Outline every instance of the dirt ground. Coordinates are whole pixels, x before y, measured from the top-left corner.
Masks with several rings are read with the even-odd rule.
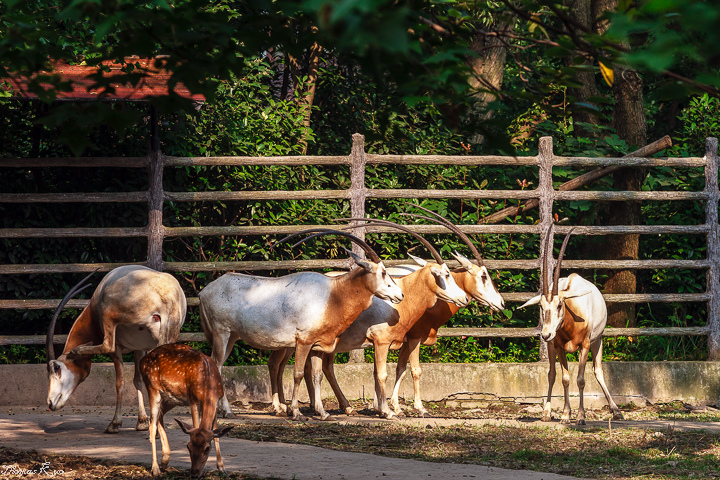
[[[120,434],[110,435],[102,433],[112,415],[112,408],[78,407],[51,413],[42,407],[23,407],[4,408],[0,415],[0,480],[15,478],[150,478],[148,472],[151,456],[147,433],[134,431],[135,418],[127,411]],[[391,477],[398,480],[416,480],[420,478],[481,478],[491,480],[560,480],[574,478],[563,475],[471,465],[435,463],[358,453],[343,452],[304,445],[252,441],[225,437],[220,442],[226,468],[231,478],[252,479],[280,478],[285,479],[361,479]],[[538,406],[489,405],[483,408],[455,408],[440,404],[428,404],[432,417],[420,418],[410,409],[405,417],[393,421],[424,426],[428,428],[462,424],[492,424],[562,428],[557,421],[549,424],[539,421]],[[627,421],[612,421],[612,428],[681,429],[720,432],[720,423],[714,418],[719,412],[711,408],[693,410],[681,404],[649,407],[624,411]],[[172,424],[168,431],[172,453],[169,470],[165,478],[187,478],[189,460],[185,446],[188,437]],[[271,415],[266,404],[235,405],[236,419],[222,421],[227,424],[268,423],[288,423],[288,419]],[[368,423],[389,422],[372,414],[363,403],[355,404],[360,415],[349,417],[342,414],[331,402],[327,407],[338,423]],[[588,411],[588,428],[608,428],[609,411]],[[167,415],[190,421],[187,409],[176,408]],[[215,461],[212,453],[205,471],[214,479]],[[709,421],[698,422],[692,415],[710,416]],[[312,417],[309,422],[320,422]]]

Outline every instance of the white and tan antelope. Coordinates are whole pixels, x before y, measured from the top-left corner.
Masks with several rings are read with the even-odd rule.
[[[47,372],[49,381],[47,401],[49,409],[56,410],[63,407],[77,387],[90,374],[92,355],[109,354],[114,364],[116,379],[116,405],[114,417],[106,429],[105,433],[117,433],[122,423],[121,413],[123,385],[123,367],[122,354],[133,351],[135,363],[134,385],[137,390],[139,410],[136,430],[148,430],[148,420],[143,401],[142,380],[139,370],[139,363],[145,352],[158,346],[176,341],[186,315],[186,298],[178,282],[173,276],[138,265],[116,267],[106,275],[95,290],[88,304],[75,321],[68,335],[62,355],[56,359],[53,346],[53,337],[56,320],[60,312],[70,298],[90,285],[80,286],[90,275],[86,277],[67,294],[58,307],[51,321],[47,337]]]
[[[396,414],[400,414],[399,393],[401,383],[407,371],[407,363],[410,362],[411,372],[413,378],[414,396],[413,406],[423,416],[428,414],[421,401],[420,381],[422,373],[419,356],[421,345],[429,346],[437,343],[437,332],[461,307],[451,302],[439,301],[427,310],[414,324],[406,334],[405,341],[399,351],[394,388],[390,403]],[[496,311],[504,309],[504,300],[495,287],[479,252],[468,236],[452,223],[437,213],[420,206],[414,206],[434,216],[435,218],[419,215],[410,215],[441,224],[459,236],[468,247],[476,260],[476,265],[456,252],[455,257],[460,262],[460,267],[453,270],[452,275],[457,285],[478,303]],[[418,268],[413,265],[391,266],[390,273],[401,275]]]
[[[361,348],[374,347],[375,408],[385,418],[391,418],[396,414],[388,408],[385,384],[387,377],[387,356],[390,349],[397,349],[402,345],[408,331],[422,314],[439,301],[449,302],[460,307],[468,303],[469,299],[465,292],[456,284],[450,271],[438,252],[426,239],[404,226],[384,220],[349,218],[338,221],[360,221],[369,222],[364,226],[384,225],[410,233],[430,251],[436,262],[427,262],[416,257],[412,257],[421,264],[420,268],[397,280],[404,296],[403,301],[395,305],[380,299],[374,299],[371,307],[361,313],[340,336],[334,351],[323,353],[322,372],[316,365],[306,364],[305,376],[311,401],[316,411],[320,413],[322,406],[320,390],[320,383],[324,372],[338,400],[341,408],[348,414],[353,414],[352,408],[338,385],[333,368],[335,354]],[[282,365],[284,366],[292,350],[286,352]],[[312,378],[312,385],[306,380]]]
[[[551,396],[556,374],[555,360],[557,355],[562,371],[562,382],[564,389],[564,408],[560,423],[567,424],[571,423],[571,409],[569,401],[569,387],[570,379],[566,354],[579,351],[577,383],[579,391],[579,403],[577,421],[578,425],[585,425],[585,414],[583,394],[585,385],[584,374],[589,352],[592,352],[593,360],[592,365],[595,376],[603,391],[613,415],[613,419],[620,420],[624,418],[612,398],[605,383],[602,368],[602,336],[607,320],[607,311],[605,301],[596,286],[575,273],[561,279],[560,274],[562,261],[567,244],[573,229],[567,233],[562,245],[554,273],[552,291],[548,286],[547,275],[543,274],[541,280],[541,294],[529,300],[519,308],[540,303],[541,328],[541,339],[547,343],[549,360],[548,392],[543,411],[542,420],[547,422],[551,420]],[[546,273],[552,268],[552,255],[551,226],[548,230],[548,241],[543,259]]]
[[[387,273],[379,257],[367,243],[349,233],[327,229],[315,229],[299,232],[283,239],[277,243],[302,234],[318,232],[317,235],[341,235],[361,246],[370,259],[365,260],[349,251],[356,267],[346,275],[331,278],[315,272],[301,272],[275,278],[229,273],[210,283],[199,293],[201,323],[204,333],[213,347],[212,357],[220,367],[225,361],[238,338],[254,348],[273,350],[269,365],[273,404],[276,414],[288,413],[282,386],[282,371],[276,371],[286,349],[295,349],[296,361],[294,372],[294,386],[290,408],[294,420],[307,419],[299,412],[298,402],[299,386],[303,378],[306,358],[320,366],[320,352],[333,352],[340,335],[357,316],[371,305],[375,296],[398,304],[403,298],[402,290]],[[225,395],[219,407],[221,413],[228,414],[231,410]],[[321,415],[324,419],[328,416],[323,410]]]
[[[222,381],[217,365],[210,357],[184,344],[175,343],[159,346],[147,354],[140,362],[140,371],[148,392],[151,414],[149,437],[152,449],[152,475],[156,477],[168,466],[171,451],[163,423],[164,414],[175,406],[186,405],[190,407],[192,419],[192,427],[176,418],[176,422],[190,438],[187,447],[191,460],[191,475],[195,478],[201,478],[211,449],[211,441],[215,444],[217,469],[225,473],[218,439],[230,431],[234,426],[218,428],[216,411],[218,403],[224,392]],[[162,448],[162,461],[159,466],[157,460],[156,435],[159,431]]]

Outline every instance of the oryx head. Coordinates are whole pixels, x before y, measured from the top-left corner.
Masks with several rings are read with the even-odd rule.
[[[377,262],[364,259],[350,250],[346,250],[356,265],[366,270],[374,279],[371,283],[371,288],[375,296],[381,299],[389,301],[396,304],[403,300],[404,295],[402,291],[389,274],[381,260],[377,258]]]
[[[57,360],[55,356],[53,338],[55,326],[59,313],[72,297],[92,285],[83,283],[98,270],[95,270],[77,284],[67,293],[58,306],[51,320],[46,340],[48,387],[47,401],[49,409],[54,410],[62,408],[80,383],[85,380],[90,371],[91,359],[86,356],[69,359],[64,353]]]
[[[470,300],[465,291],[458,286],[449,268],[446,263],[439,264],[429,263],[418,257],[408,254],[416,263],[424,268],[429,265],[429,272],[435,280],[433,284],[428,285],[437,298],[449,303],[452,303],[460,307],[466,306]]]
[[[438,299],[463,307],[469,303],[469,299],[464,291],[458,286],[449,269],[442,258],[440,254],[430,242],[421,235],[407,227],[388,220],[376,219],[348,218],[342,218],[335,221],[359,221],[366,222],[365,227],[378,225],[391,227],[405,232],[413,236],[429,250],[436,263],[429,263],[417,257],[410,255],[421,267],[426,268],[434,279],[434,282],[426,284]]]
[[[540,337],[548,343],[554,339],[558,330],[563,323],[566,313],[565,303],[567,299],[590,294],[592,290],[575,291],[565,290],[559,291],[559,285],[561,266],[567,243],[574,228],[567,233],[559,253],[557,265],[554,271],[553,285],[551,290],[548,285],[546,272],[552,267],[552,242],[551,238],[552,224],[547,233],[547,243],[542,261],[545,266],[541,276],[541,294],[532,298],[518,308],[522,308],[539,303],[542,328]]]
[[[388,273],[380,258],[374,250],[363,240],[347,232],[325,228],[313,228],[294,233],[283,238],[277,241],[273,246],[298,236],[306,234],[313,234],[292,245],[296,246],[310,239],[327,235],[338,235],[349,239],[363,249],[368,257],[368,259],[364,259],[358,255],[346,249],[355,264],[366,272],[365,277],[367,287],[376,297],[398,304],[403,298],[403,292]]]
[[[496,311],[504,309],[504,300],[497,290],[479,252],[468,236],[454,224],[439,214],[421,206],[416,205],[412,206],[432,214],[433,218],[427,216],[415,214],[402,214],[421,218],[444,226],[459,236],[472,252],[477,264],[473,263],[465,257],[456,252],[452,254],[461,266],[457,273],[462,273],[462,277],[458,278],[459,285],[468,295],[483,305],[487,306]]]

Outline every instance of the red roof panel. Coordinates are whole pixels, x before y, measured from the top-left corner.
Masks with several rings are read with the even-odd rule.
[[[100,69],[96,66],[76,65],[70,65],[64,62],[52,62],[53,68],[51,74],[59,74],[63,81],[71,82],[71,92],[58,92],[57,98],[67,100],[116,100],[141,101],[151,97],[168,95],[168,81],[171,76],[167,71],[154,65],[162,62],[162,59],[144,59],[132,57],[125,59],[125,64],[131,63],[135,65],[134,73],[139,72],[144,75],[136,85],[132,85],[128,80],[124,83],[110,83],[116,92],[111,93],[102,89],[91,89],[94,82],[90,75],[97,74]],[[29,79],[13,75],[5,80],[9,83],[15,97],[26,98],[37,98],[37,95],[28,91]],[[194,101],[203,102],[205,97],[199,94],[192,94],[183,84],[175,84],[174,93],[180,96]],[[102,75],[106,78],[123,75],[122,68],[126,65],[106,60],[102,65],[109,68],[109,72],[105,70]]]

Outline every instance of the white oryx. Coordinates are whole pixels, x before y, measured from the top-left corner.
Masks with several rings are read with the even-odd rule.
[[[372,304],[375,296],[398,304],[403,298],[403,292],[387,273],[379,257],[367,243],[349,233],[327,229],[303,230],[278,242],[306,233],[328,234],[345,236],[363,248],[370,260],[365,260],[350,252],[351,256],[357,267],[345,275],[333,278],[314,272],[301,272],[275,278],[229,273],[210,283],[199,293],[201,322],[204,333],[213,348],[212,357],[219,367],[225,362],[235,342],[239,339],[256,348],[280,351],[280,359],[287,348],[296,349],[293,393],[291,402],[292,418],[296,420],[306,419],[300,413],[298,405],[299,385],[303,378],[305,361],[309,357],[320,370],[321,352],[333,352],[341,334],[358,315]],[[282,371],[276,371],[279,364],[269,361],[273,404],[277,414],[287,413],[282,386]],[[230,414],[230,406],[224,394],[218,410],[225,415]],[[270,358],[278,358],[275,351]]]
[[[588,352],[592,351],[594,374],[603,391],[613,415],[613,419],[620,420],[624,418],[612,398],[605,383],[602,368],[602,336],[607,320],[607,311],[605,301],[596,286],[575,273],[561,279],[560,274],[564,253],[573,228],[567,234],[562,245],[554,273],[552,291],[548,286],[547,275],[543,274],[541,280],[541,294],[529,300],[519,308],[539,303],[542,326],[541,337],[547,343],[549,360],[548,391],[542,418],[546,422],[551,420],[551,397],[556,374],[555,362],[557,354],[562,368],[562,382],[564,389],[564,408],[560,423],[567,424],[571,422],[571,410],[569,400],[569,387],[570,379],[566,354],[580,350],[577,381],[579,392],[578,425],[585,425],[585,411],[583,401],[585,382],[584,374],[588,356]],[[551,224],[547,235],[548,241],[543,259],[546,273],[552,268],[552,257]]]
[[[114,363],[116,378],[116,403],[115,414],[105,433],[117,433],[122,423],[121,412],[123,384],[123,367],[122,354],[133,351],[135,363],[134,384],[137,390],[139,411],[136,430],[148,430],[148,418],[144,406],[142,388],[143,384],[139,369],[140,361],[146,352],[158,346],[176,341],[186,315],[186,298],[177,280],[171,275],[137,265],[128,265],[116,268],[109,272],[98,285],[88,304],[73,324],[61,356],[55,360],[53,344],[53,335],[58,315],[70,298],[91,285],[81,285],[92,273],[71,289],[61,302],[52,318],[47,336],[48,407],[53,411],[62,408],[80,383],[84,381],[90,372],[92,355],[109,354]]]

